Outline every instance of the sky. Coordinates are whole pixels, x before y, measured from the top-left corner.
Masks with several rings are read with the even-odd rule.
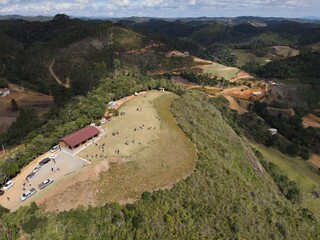
[[[258,16],[269,17],[304,17],[311,16],[320,17],[320,0],[0,0],[0,15],[7,15],[15,14],[31,16],[41,15],[50,16],[61,13],[76,17],[120,17],[140,16],[159,17],[165,17],[169,18],[176,17],[199,17],[203,16],[212,17]]]

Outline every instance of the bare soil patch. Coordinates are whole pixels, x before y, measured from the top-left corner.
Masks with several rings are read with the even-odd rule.
[[[228,100],[229,104],[229,107],[234,110],[236,110],[239,114],[243,114],[249,111],[246,110],[246,109],[239,105],[238,100],[231,96],[225,95],[223,96]]]
[[[320,155],[316,154],[313,154],[310,159],[309,161],[311,164],[319,169],[320,169]]]
[[[260,88],[251,89],[246,86],[238,86],[240,87],[235,87],[224,90],[222,93],[227,96],[231,96],[235,98],[246,100],[250,100],[252,98],[256,100],[262,99],[265,95],[264,91]],[[263,93],[259,96],[253,96],[253,92],[260,92]]]
[[[11,110],[11,99],[15,99],[21,109],[35,109],[39,117],[46,113],[53,104],[53,98],[47,95],[24,89],[14,84],[9,84],[10,94],[4,97],[0,97],[0,133],[5,132],[8,128],[16,119],[19,114],[19,111],[13,112]]]
[[[304,128],[312,127],[315,128],[320,128],[320,118],[310,113],[308,114],[307,115],[303,117],[303,124]]]
[[[275,50],[275,54],[278,55],[285,57],[297,56],[300,53],[299,50],[294,49],[289,47],[290,46],[273,46],[272,48]]]

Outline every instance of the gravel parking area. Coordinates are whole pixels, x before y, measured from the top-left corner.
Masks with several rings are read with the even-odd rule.
[[[68,175],[89,164],[87,161],[76,156],[74,156],[64,151],[54,153],[57,155],[56,158],[45,165],[37,172],[33,178],[26,182],[26,177],[38,164],[41,160],[49,156],[50,156],[50,152],[43,155],[35,160],[22,170],[20,174],[12,180],[14,181],[14,186],[7,190],[4,195],[0,197],[0,204],[5,207],[11,210],[16,210],[20,206],[29,204],[36,199],[38,194],[45,194],[46,191],[50,190],[53,186],[58,184],[58,180],[63,179],[64,176]],[[20,201],[20,196],[31,188],[35,188],[38,192],[23,202]],[[55,181],[42,190],[38,189],[38,185],[42,182],[49,177]]]

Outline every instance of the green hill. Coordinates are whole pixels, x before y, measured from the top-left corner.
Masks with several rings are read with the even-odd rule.
[[[97,80],[108,73],[114,71],[115,63],[115,53],[127,51],[143,47],[150,42],[147,38],[130,30],[126,29],[120,25],[104,21],[85,21],[77,19],[71,19],[67,16],[63,15],[57,15],[53,20],[45,22],[30,22],[21,20],[11,21],[0,21],[1,38],[2,42],[0,56],[8,51],[6,46],[12,43],[16,46],[12,53],[13,57],[2,57],[1,63],[5,65],[7,69],[1,74],[10,81],[18,83],[24,82],[28,86],[42,92],[49,93],[49,88],[54,95],[57,90],[58,86],[48,69],[53,60],[55,60],[53,70],[61,81],[66,83],[69,79],[72,91],[76,94],[84,94],[97,84]]]
[[[6,227],[0,229],[0,235],[2,239],[17,239],[22,232],[32,234],[32,239],[81,239],[85,238],[104,239],[215,239],[316,239],[319,234],[318,222],[309,210],[301,208],[297,205],[293,205],[282,196],[271,178],[263,168],[250,149],[224,121],[211,100],[204,94],[196,92],[188,92],[172,104],[172,111],[181,127],[196,146],[198,153],[196,170],[187,179],[178,183],[171,189],[142,194],[142,198],[135,203],[122,206],[116,203],[106,205],[102,207],[79,208],[68,212],[56,213],[46,213],[34,206],[21,208],[15,213],[1,213],[1,225]]]

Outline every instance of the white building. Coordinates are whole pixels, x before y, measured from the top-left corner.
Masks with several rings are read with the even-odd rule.
[[[5,89],[0,89],[0,96],[4,97],[10,94],[10,90],[7,88],[3,88]]]
[[[271,135],[273,135],[277,134],[277,129],[273,128],[269,128],[271,129],[268,129]]]

